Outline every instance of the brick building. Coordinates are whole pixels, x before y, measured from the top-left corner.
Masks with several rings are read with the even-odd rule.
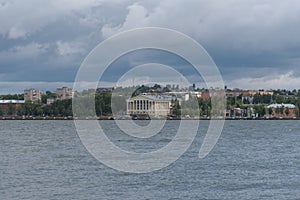
[[[23,100],[0,100],[0,116],[16,116],[18,113],[18,109],[24,106],[25,101]]]

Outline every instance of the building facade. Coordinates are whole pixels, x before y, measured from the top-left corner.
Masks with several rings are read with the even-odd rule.
[[[134,97],[127,100],[127,114],[131,115],[136,114],[146,114],[154,116],[166,116],[170,114],[171,105],[172,101],[172,97],[163,95],[141,95]]]
[[[14,116],[18,115],[18,110],[24,106],[25,101],[23,100],[0,100],[0,116]]]
[[[46,103],[48,105],[49,105],[55,102],[55,99],[53,98],[47,98]]]
[[[41,90],[37,90],[32,88],[30,89],[25,89],[24,92],[24,99],[25,101],[29,101],[36,102],[41,101],[42,94]]]
[[[56,99],[59,100],[71,99],[73,96],[73,92],[72,88],[64,87],[60,88],[57,88],[56,93],[55,91],[56,95]]]
[[[98,90],[96,91],[101,92],[111,92],[115,89],[112,87],[101,87],[96,89]]]
[[[226,92],[226,96],[229,97],[234,97],[238,96],[242,94],[244,98],[245,97],[251,97],[255,95],[255,94],[264,95],[272,95],[275,93],[272,91],[256,90],[249,90],[237,89],[238,88],[231,90],[227,90]]]
[[[267,112],[270,117],[281,118],[296,118],[296,106],[293,104],[270,104],[272,105],[268,105],[267,108],[268,109]]]

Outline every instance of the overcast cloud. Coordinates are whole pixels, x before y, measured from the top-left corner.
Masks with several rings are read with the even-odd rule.
[[[219,68],[226,84],[230,87],[259,88],[279,88],[300,89],[300,75],[299,71],[300,61],[300,2],[296,0],[254,0],[250,1],[242,0],[201,0],[189,1],[177,0],[131,1],[113,0],[26,0],[22,1],[14,0],[0,0],[0,93],[9,93],[19,92],[28,87],[40,88],[44,91],[63,84],[68,86],[72,85],[77,71],[82,61],[95,46],[106,38],[122,31],[141,27],[154,26],[170,28],[184,33],[196,40],[207,50]],[[135,59],[125,63],[135,63]]]

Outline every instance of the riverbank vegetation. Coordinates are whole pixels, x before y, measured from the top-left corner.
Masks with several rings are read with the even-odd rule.
[[[242,94],[226,97],[226,113],[227,117],[251,117],[262,118],[266,116],[273,116],[274,112],[288,116],[292,110],[281,107],[274,109],[267,108],[267,105],[274,104],[291,104],[295,105],[294,113],[296,118],[300,117],[299,109],[300,107],[300,90],[295,90],[291,91],[287,90],[273,90],[272,94],[261,94],[257,93],[250,97],[248,95],[247,97]],[[161,88],[158,84],[152,87],[142,86],[135,88],[128,88],[128,90],[99,92],[100,91],[90,90],[84,91],[80,93],[76,92],[75,95],[87,96],[95,94],[95,108],[96,116],[112,116],[112,110],[117,111],[117,115],[125,115],[126,111],[126,95],[136,96],[145,92],[163,93],[171,91],[167,87]],[[26,101],[22,106],[14,107],[14,104],[9,104],[5,113],[0,106],[0,116],[24,116],[47,117],[73,117],[72,104],[72,99],[57,100],[50,104],[46,104],[47,98],[55,98],[55,93],[48,91],[42,95],[41,101],[37,102]],[[208,117],[211,115],[211,102],[209,98],[191,98],[187,101],[181,101],[181,105],[177,98],[172,101],[171,114],[177,117],[182,113],[188,113],[193,116]],[[8,99],[20,100],[24,99],[24,94],[8,94],[6,95],[0,95],[0,100],[10,100]],[[79,104],[83,107],[79,109],[85,110],[90,104],[82,98],[83,103]],[[202,91],[208,91],[203,89]],[[112,94],[114,99],[112,100]]]

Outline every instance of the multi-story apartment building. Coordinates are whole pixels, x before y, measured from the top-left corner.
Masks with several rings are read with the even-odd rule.
[[[58,100],[71,99],[73,97],[73,93],[72,88],[64,87],[60,88],[57,88],[56,93],[56,99]]]
[[[25,101],[29,101],[36,102],[41,101],[42,94],[41,90],[37,90],[32,88],[30,89],[25,89],[24,92],[24,99]]]

